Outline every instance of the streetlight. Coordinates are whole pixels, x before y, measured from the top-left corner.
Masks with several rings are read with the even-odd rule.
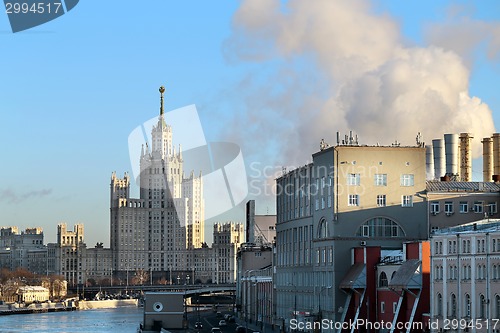
[[[178,276],[177,279],[177,284],[180,285],[180,276]]]
[[[188,273],[186,277],[187,283],[188,286],[189,284],[190,276]]]

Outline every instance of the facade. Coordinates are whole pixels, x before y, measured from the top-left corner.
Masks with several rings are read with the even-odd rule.
[[[499,332],[500,328],[496,324],[500,319],[500,220],[490,220],[486,219],[471,223],[435,231],[431,236],[431,267],[432,295],[436,295],[431,302],[431,322],[436,323],[431,329],[436,332],[446,330],[452,331],[487,332]],[[474,324],[461,327],[445,325],[453,320]]]
[[[314,154],[312,163],[285,173],[277,179],[276,270],[276,316],[287,324],[291,318],[304,321],[319,317],[339,321],[347,296],[339,289],[341,281],[351,266],[350,253],[352,247],[377,245],[383,248],[401,248],[404,242],[427,239],[428,235],[426,216],[427,209],[425,200],[426,180],[425,147],[420,142],[415,146],[361,146],[353,138],[349,138],[333,148],[322,142],[320,151]]]
[[[44,237],[42,228],[28,228],[20,232],[17,227],[6,227],[0,229],[0,267],[4,267],[13,270],[20,268],[25,268],[37,274],[47,274],[48,268],[46,264],[47,250],[43,243]]]
[[[69,231],[65,223],[58,224],[57,233],[56,260],[56,269],[57,273],[63,276],[70,285],[82,284],[86,279],[85,273],[86,269],[86,245],[84,242],[84,228],[83,224],[75,224],[74,229]]]
[[[236,306],[240,317],[249,322],[264,324],[274,324],[281,325],[283,321],[278,321],[274,310],[275,306],[274,277],[274,250],[270,245],[264,246],[260,246],[250,243],[243,243],[238,250],[236,257],[237,267],[236,292]],[[265,298],[262,296],[266,294]]]
[[[472,222],[487,216],[489,218],[499,218],[500,216],[498,209],[500,198],[500,184],[493,182],[474,182],[452,181],[428,181],[427,186],[428,214],[431,231],[442,228],[446,228]]]
[[[204,241],[204,209],[202,177],[191,172],[187,178],[184,173],[182,151],[180,145],[177,152],[172,142],[173,130],[165,121],[163,106],[163,87],[160,87],[161,105],[157,124],[152,129],[152,146],[143,146],[140,159],[140,174],[138,182],[140,186],[140,199],[130,198],[130,178],[126,173],[124,178],[118,178],[114,172],[111,178],[111,247],[113,255],[113,267],[116,273],[139,269],[163,273],[173,269],[177,271],[188,271],[194,265],[193,258],[187,250],[201,248]]]
[[[276,215],[262,215],[256,214],[255,207],[255,200],[249,200],[246,205],[246,243],[253,243],[257,245],[268,245],[274,243],[276,234]]]
[[[46,288],[38,286],[22,286],[24,287],[19,287],[17,293],[19,302],[29,303],[38,302],[44,302],[49,300],[49,290]]]
[[[205,245],[200,248],[195,249],[189,252],[193,257],[194,266],[193,266],[191,278],[194,283],[235,283],[236,279],[236,253],[241,243],[244,233],[242,224],[230,222],[224,223],[215,223],[213,229],[213,240],[212,247]]]
[[[92,280],[98,284],[105,284],[112,283],[113,268],[112,267],[112,253],[110,248],[105,248],[99,243],[93,248],[87,248],[86,252],[85,275],[87,280]]]
[[[393,250],[385,250],[378,246],[353,248],[352,253],[353,264],[340,283],[340,288],[348,295],[345,304],[342,308],[340,323],[358,322],[357,331],[367,331],[390,332],[393,326],[397,332],[405,330],[409,327],[413,332],[421,332],[426,330],[428,326],[429,301],[430,297],[430,245],[428,241],[405,243],[401,249]],[[338,326],[336,331],[350,331],[351,327],[344,327]]]

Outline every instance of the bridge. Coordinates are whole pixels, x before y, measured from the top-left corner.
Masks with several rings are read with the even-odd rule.
[[[212,285],[131,285],[125,286],[121,285],[115,286],[95,286],[85,287],[82,285],[68,286],[68,290],[76,293],[83,292],[86,294],[95,294],[98,292],[105,292],[115,294],[125,292],[155,292],[153,291],[162,292],[168,291],[175,292],[183,292],[187,295],[217,294],[226,293],[230,293],[234,294],[236,290],[236,284],[214,284]]]

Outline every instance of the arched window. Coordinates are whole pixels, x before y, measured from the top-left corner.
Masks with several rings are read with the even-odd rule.
[[[486,300],[484,295],[480,294],[479,299],[479,318],[485,318],[486,312]]]
[[[470,296],[469,294],[465,294],[464,305],[465,315],[466,317],[470,317],[471,315],[471,303]]]
[[[387,287],[388,285],[388,281],[387,276],[385,272],[381,272],[379,278],[379,287]]]
[[[442,295],[439,293],[438,292],[437,299],[436,307],[437,309],[436,314],[441,317],[442,315],[443,304]]]
[[[450,296],[450,306],[449,311],[450,317],[456,317],[456,305],[457,307],[456,300],[456,295],[452,293]]]
[[[406,235],[403,230],[398,223],[388,218],[382,217],[375,217],[365,222],[359,227],[357,231],[356,236],[367,237],[402,237]]]
[[[330,236],[329,232],[329,228],[328,223],[326,220],[327,219],[322,218],[319,223],[318,226],[318,238],[326,238]]]

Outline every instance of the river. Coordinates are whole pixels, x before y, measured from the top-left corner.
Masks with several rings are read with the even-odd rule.
[[[143,318],[143,309],[135,307],[121,307],[112,309],[84,310],[68,312],[59,312],[0,316],[0,333],[7,333],[33,332],[42,333],[46,332],[55,333],[76,333],[80,332],[89,333],[97,332],[102,333],[112,332],[129,333],[136,333],[139,325]]]

